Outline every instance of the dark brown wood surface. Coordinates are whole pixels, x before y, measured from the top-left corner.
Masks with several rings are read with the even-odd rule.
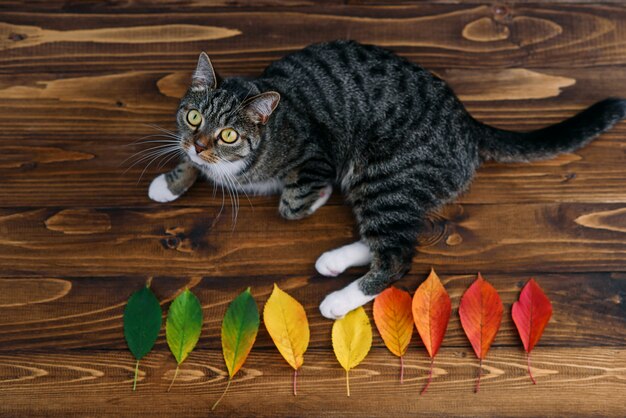
[[[304,304],[311,324],[311,342],[300,377],[299,396],[291,396],[291,369],[281,358],[263,327],[250,357],[215,414],[247,416],[556,416],[626,416],[626,122],[584,149],[553,160],[530,164],[489,164],[481,168],[470,190],[457,201],[430,217],[410,274],[397,284],[413,292],[434,265],[452,298],[453,313],[428,394],[417,396],[427,377],[429,361],[416,335],[407,356],[405,385],[398,384],[398,363],[374,330],[374,347],[364,362],[351,372],[352,397],[345,397],[344,373],[331,352],[330,323],[316,309],[323,296],[356,278],[365,270],[356,268],[335,279],[319,277],[312,266],[320,253],[355,239],[353,217],[338,195],[310,219],[290,223],[277,216],[277,197],[244,197],[234,229],[228,200],[223,211],[221,194],[213,198],[210,184],[200,183],[179,201],[161,206],[147,199],[148,181],[165,168],[124,165],[123,161],[142,147],[128,144],[155,131],[151,124],[173,129],[173,113],[200,50],[206,50],[222,76],[258,74],[270,61],[315,41],[350,38],[386,46],[446,78],[476,118],[507,129],[530,130],[560,121],[601,98],[626,95],[626,6],[620,1],[483,2],[334,0],[190,1],[38,1],[10,0],[0,3],[0,416],[101,415],[206,416],[226,384],[219,335],[222,316],[232,297],[250,285],[261,308],[276,282]],[[184,364],[171,393],[165,393],[176,366],[161,333],[154,351],[142,361],[138,391],[130,391],[134,363],[122,335],[122,314],[128,296],[149,280],[166,311],[171,299],[188,286],[202,301],[205,321],[198,347]],[[479,271],[499,290],[505,306],[503,325],[483,366],[482,392],[472,393],[479,365],[462,331],[456,311],[460,297]],[[535,277],[554,303],[554,315],[532,357],[537,386],[527,378],[525,355],[510,316],[511,306],[528,277]]]

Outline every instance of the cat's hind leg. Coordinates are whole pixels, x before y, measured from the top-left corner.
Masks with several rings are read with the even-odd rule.
[[[331,293],[327,295],[320,305],[320,311],[324,317],[331,319],[337,319],[342,317],[352,310],[357,308],[371,301],[394,281],[399,279],[409,270],[412,252],[412,248],[399,248],[395,250],[388,249],[386,252],[374,252],[370,270],[363,276],[342,289]]]
[[[429,193],[425,192],[418,176],[406,176],[402,173],[395,176],[381,175],[377,178],[365,174],[357,174],[347,196],[352,205],[362,242],[369,248],[371,257],[370,270],[363,276],[344,288],[328,295],[321,303],[320,310],[323,316],[332,319],[341,318],[350,311],[372,300],[392,282],[402,277],[410,268],[417,240],[418,231],[422,228],[426,207],[431,207],[434,200]]]
[[[191,162],[186,161],[181,163],[169,172],[158,176],[151,182],[148,194],[151,199],[158,202],[169,202],[175,200],[187,191],[195,182],[199,174],[198,169],[193,166]]]

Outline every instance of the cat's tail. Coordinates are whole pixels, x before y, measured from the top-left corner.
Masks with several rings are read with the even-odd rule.
[[[610,128],[626,116],[626,99],[610,98],[597,103],[566,120],[539,130],[528,132],[515,132],[498,129],[478,122],[478,130],[480,153],[484,160],[494,160],[500,162],[524,162],[551,158],[561,153],[571,152],[589,143],[600,134]]]

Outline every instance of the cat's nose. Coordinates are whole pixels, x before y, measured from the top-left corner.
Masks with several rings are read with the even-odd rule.
[[[195,149],[197,154],[199,154],[204,151],[208,148],[208,140],[205,138],[199,138],[194,141],[194,147]]]

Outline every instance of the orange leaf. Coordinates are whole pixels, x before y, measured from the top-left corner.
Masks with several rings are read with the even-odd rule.
[[[497,333],[500,326],[503,310],[502,302],[495,288],[481,277],[479,272],[478,277],[462,296],[459,307],[459,313],[462,326],[477,356],[480,360],[480,367],[476,390],[479,390],[480,381],[482,366],[482,361],[486,356],[489,349]]]
[[[412,336],[413,330],[413,323],[411,311],[411,297],[407,292],[394,287],[389,287],[375,298],[373,306],[373,313],[374,321],[379,332],[388,349],[394,354],[400,358],[401,366],[400,379],[400,383],[403,383],[403,357],[406,352]]]
[[[451,312],[451,302],[449,296],[436,273],[433,268],[428,277],[418,288],[413,298],[412,305],[413,318],[419,334],[431,358],[431,364],[428,381],[421,393],[424,393],[428,387],[432,379],[432,374],[433,362],[443,340],[448,324]]]
[[[530,353],[539,340],[552,314],[552,306],[550,301],[536,282],[531,278],[524,287],[521,293],[518,301],[513,304],[512,309],[512,314],[513,320],[517,328],[527,354],[528,370],[532,383],[537,384],[531,372],[530,361]]]

